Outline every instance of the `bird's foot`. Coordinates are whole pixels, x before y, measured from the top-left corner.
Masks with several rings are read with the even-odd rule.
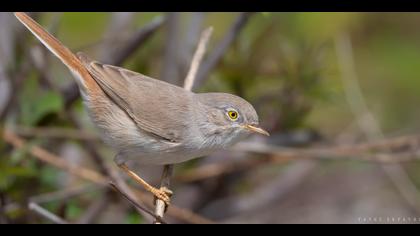
[[[158,189],[155,188],[150,191],[154,194],[155,198],[154,199],[154,204],[156,204],[157,199],[162,200],[165,204],[165,213],[167,209],[167,208],[170,204],[170,199],[173,194],[173,192],[169,189],[165,187],[160,187],[162,188]]]

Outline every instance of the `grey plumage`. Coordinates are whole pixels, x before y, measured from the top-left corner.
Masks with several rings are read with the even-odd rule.
[[[208,93],[196,94],[174,85],[119,67],[104,64],[91,60],[82,53],[78,53],[78,57],[92,76],[113,103],[94,101],[87,99],[86,104],[90,109],[91,117],[104,134],[106,142],[118,150],[119,154],[117,158],[117,162],[124,162],[128,160],[136,160],[143,164],[172,164],[209,154],[213,151],[230,145],[246,136],[250,132],[239,128],[241,123],[247,123],[258,124],[258,116],[251,104],[239,97],[230,94],[220,93]],[[239,113],[238,123],[231,122],[224,111],[229,108],[237,109]]]

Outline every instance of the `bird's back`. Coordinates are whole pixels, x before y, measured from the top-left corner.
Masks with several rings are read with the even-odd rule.
[[[88,96],[85,102],[91,117],[102,132],[106,142],[128,159],[136,159],[145,164],[166,164],[166,162],[179,162],[196,157],[201,153],[196,153],[190,142],[193,127],[190,122],[194,115],[193,106],[195,94],[180,87],[119,67],[107,65],[91,60],[82,53],[78,53],[78,57],[105,93],[101,96]],[[185,152],[186,148],[190,151],[191,155],[180,156],[178,152]]]

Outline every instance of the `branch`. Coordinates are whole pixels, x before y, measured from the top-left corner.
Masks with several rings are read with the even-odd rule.
[[[19,126],[14,127],[14,132],[19,135],[26,137],[50,138],[57,139],[70,139],[88,141],[99,141],[100,139],[94,134],[90,132],[83,130],[75,129],[71,128],[53,127],[39,127]]]
[[[68,188],[58,191],[41,194],[30,198],[30,202],[33,202],[39,204],[46,203],[48,202],[61,200],[62,201],[73,197],[96,189],[99,186],[92,186],[91,184],[87,184],[85,185]]]
[[[181,182],[193,182],[228,174],[235,172],[247,170],[258,166],[270,164],[282,164],[291,161],[302,160],[306,159],[311,160],[321,160],[338,161],[342,160],[365,161],[387,164],[406,162],[420,159],[420,135],[410,135],[356,144],[349,144],[337,146],[331,146],[312,148],[297,148],[281,147],[262,143],[250,142],[241,142],[231,148],[231,151],[249,152],[267,155],[262,157],[253,158],[237,161],[209,164],[194,168],[194,169],[176,176],[175,179]]]
[[[191,90],[193,84],[196,77],[197,70],[200,64],[202,58],[205,52],[206,44],[210,37],[212,32],[212,28],[208,28],[202,33],[195,53],[192,60],[189,72],[185,80],[184,87],[187,90]],[[160,187],[169,189],[170,183],[170,179],[172,175],[173,171],[173,165],[165,165],[164,168],[161,179]],[[165,210],[165,203],[158,199],[156,202],[155,212],[157,216],[163,217]],[[159,223],[158,221],[154,223]]]
[[[196,51],[193,57],[190,67],[190,69],[184,82],[184,89],[189,90],[191,90],[193,86],[194,80],[196,77],[196,75],[200,65],[205,53],[207,44],[210,37],[213,31],[213,30],[212,26],[204,31],[203,32],[201,36],[201,40],[200,40]]]
[[[118,192],[134,206],[138,209],[139,209],[154,217],[157,222],[166,224],[165,220],[164,222],[161,216],[157,215],[150,211],[146,208],[140,205],[133,199],[129,196],[116,185],[116,184],[112,182],[108,183]]]
[[[111,201],[109,194],[112,190],[107,190],[102,193],[100,199],[97,201],[95,201],[89,205],[81,217],[77,220],[76,224],[91,224],[102,212],[106,211],[108,207],[110,204],[110,199]]]
[[[27,149],[29,153],[38,159],[51,165],[58,168],[68,172],[78,177],[102,186],[108,186],[110,179],[103,175],[93,170],[87,168],[81,167],[75,167],[71,165],[62,158],[59,157],[36,145],[32,145]],[[186,222],[197,224],[205,224],[214,223],[214,222],[190,211],[186,209],[180,208],[172,204],[167,213],[171,216],[177,218]],[[3,139],[8,143],[12,145],[17,149],[23,149],[27,146],[27,142],[17,136],[12,132],[4,129],[3,134]],[[152,198],[148,194],[138,190],[129,188],[141,200],[145,202],[149,207],[153,207]]]
[[[86,168],[71,165],[62,158],[58,157],[57,155],[53,154],[38,146],[32,145],[29,149],[29,153],[34,156],[41,160],[59,168],[67,171],[72,174],[76,175],[93,182],[98,183],[105,185],[107,181],[104,176],[96,172]],[[27,145],[25,141],[17,136],[6,128],[3,132],[3,137],[6,142],[12,144],[15,148],[22,149]]]
[[[338,146],[311,148],[296,148],[280,147],[263,143],[247,142],[240,143],[232,148],[233,150],[275,155],[284,159],[290,159],[294,160],[301,159],[314,159],[337,160],[349,159],[354,160],[369,161],[383,163],[393,163],[419,159],[420,145],[420,136],[403,136],[405,137],[392,138],[388,140],[383,140],[379,142],[373,142],[366,144],[342,145]]]
[[[60,217],[52,213],[34,202],[30,202],[28,206],[28,208],[36,213],[40,216],[56,224],[69,224],[69,223]]]

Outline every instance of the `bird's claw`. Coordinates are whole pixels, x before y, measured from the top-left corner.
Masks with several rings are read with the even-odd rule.
[[[155,206],[156,204],[157,198],[165,203],[165,213],[167,209],[167,208],[170,204],[170,199],[173,194],[173,192],[169,189],[165,187],[161,187],[160,189],[156,189],[153,191],[154,197],[155,195],[154,202]]]

